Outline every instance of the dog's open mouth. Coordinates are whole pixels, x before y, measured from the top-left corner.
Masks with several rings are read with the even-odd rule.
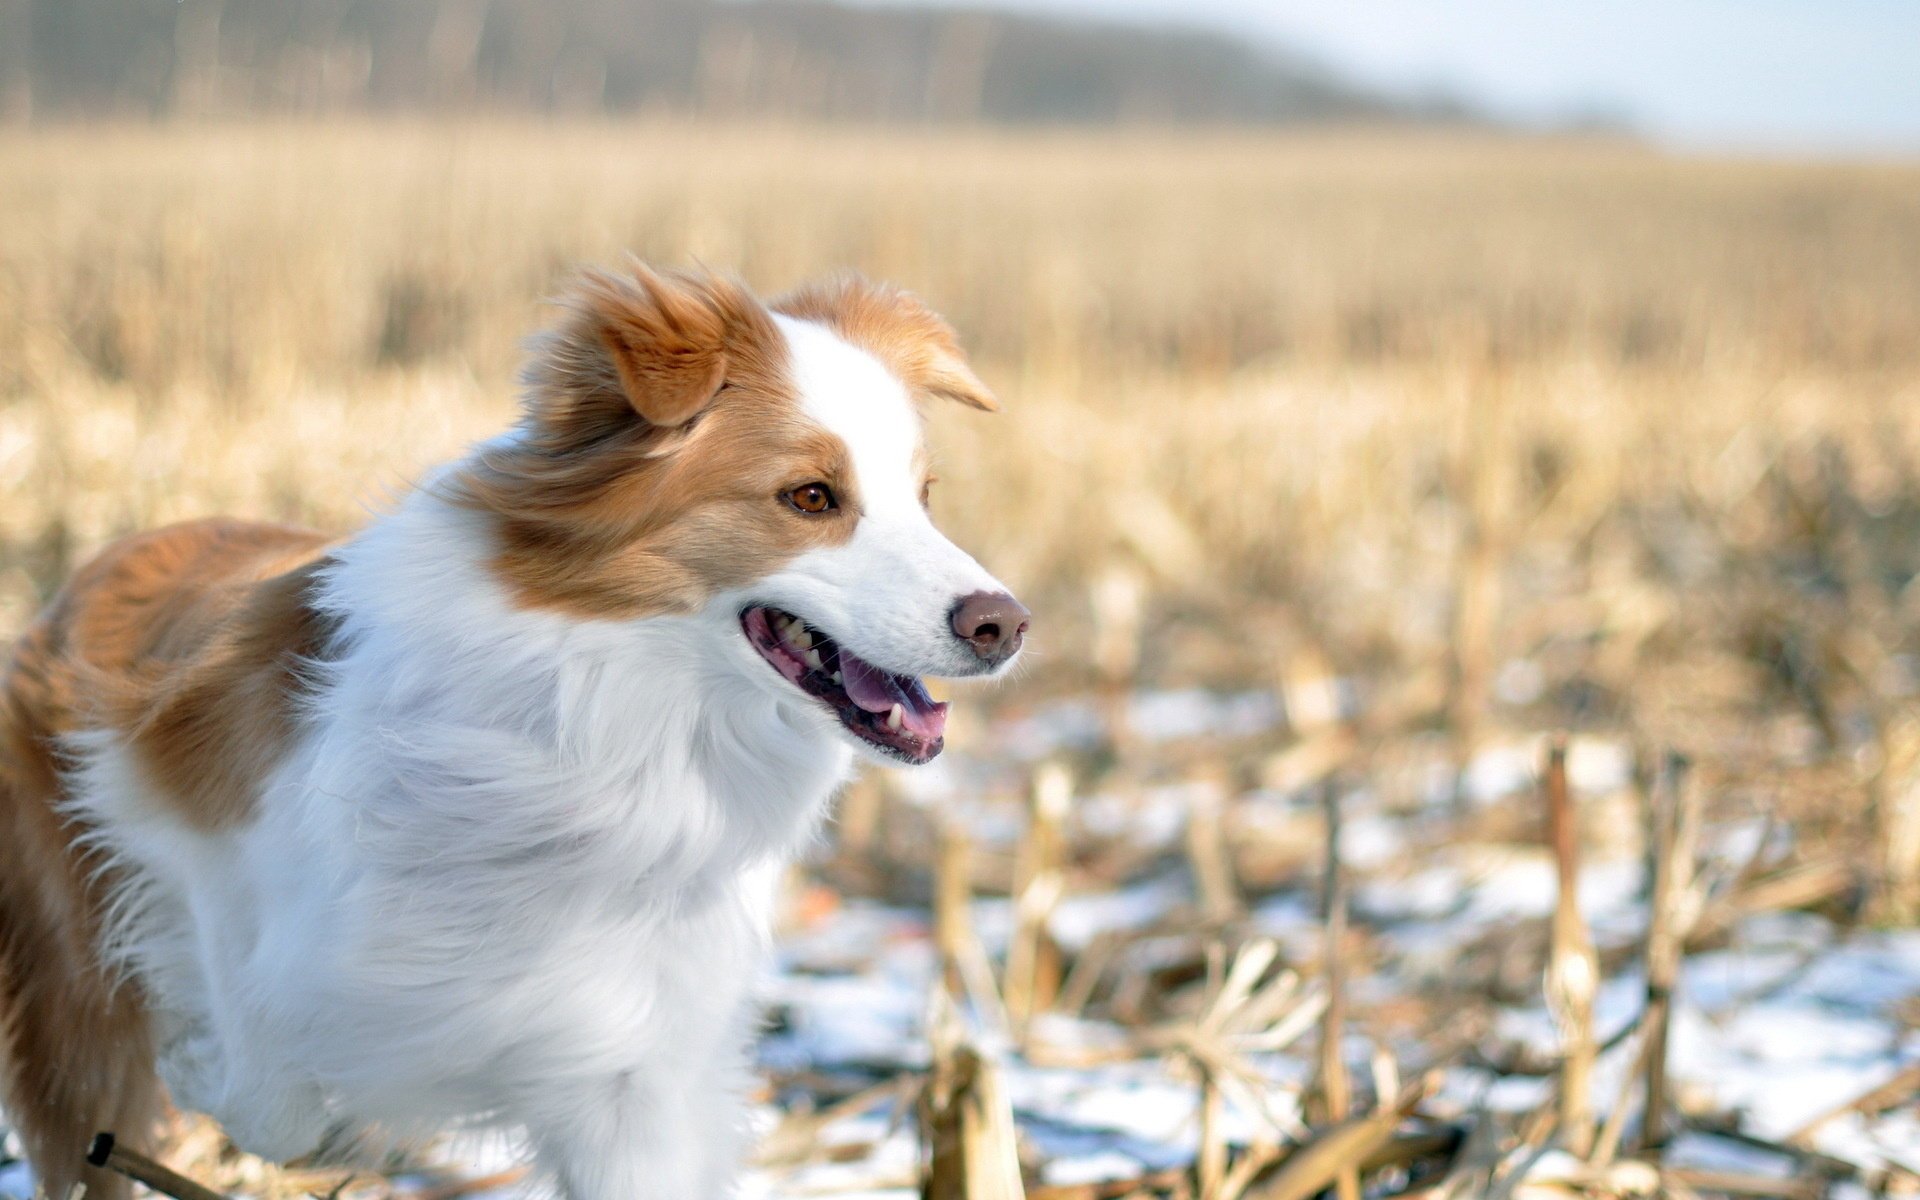
[[[938,755],[943,747],[948,705],[933,700],[918,677],[891,673],[869,664],[793,615],[768,606],[748,608],[740,618],[749,641],[772,666],[800,690],[830,706],[848,730],[857,737],[908,763],[925,763]]]

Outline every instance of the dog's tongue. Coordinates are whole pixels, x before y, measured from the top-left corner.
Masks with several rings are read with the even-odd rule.
[[[847,651],[843,646],[840,652],[840,666],[847,695],[861,708],[872,713],[887,714],[896,703],[903,709],[902,726],[916,735],[931,741],[943,735],[947,712],[947,704],[933,701],[917,678],[895,675],[880,670]]]

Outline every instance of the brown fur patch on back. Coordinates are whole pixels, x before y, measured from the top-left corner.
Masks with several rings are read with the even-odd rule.
[[[16,646],[5,686],[37,737],[50,740],[81,729],[104,727],[118,733],[151,784],[188,826],[212,830],[247,820],[260,783],[292,737],[303,690],[302,663],[322,655],[330,624],[311,602],[326,538],[310,530],[210,519],[123,539],[81,570]]]
[[[585,617],[615,619],[696,611],[714,592],[747,584],[809,548],[838,544],[849,538],[860,513],[857,485],[844,443],[803,416],[788,376],[785,343],[767,310],[740,285],[707,274],[659,275],[638,267],[635,283],[593,275],[567,300],[568,316],[538,347],[528,377],[527,411],[517,439],[486,449],[450,486],[456,500],[493,518],[500,549],[494,567],[519,603]],[[841,507],[825,517],[798,514],[780,498],[788,490],[818,480],[833,488]],[[693,381],[705,390],[692,414],[682,416]],[[616,347],[605,334],[609,327],[625,331]],[[713,362],[724,365],[719,379],[708,373]]]
[[[847,275],[832,281],[802,288],[773,302],[775,310],[797,318],[824,323],[849,342],[871,352],[916,394],[952,400],[985,411],[997,411],[999,405],[993,394],[972,371],[958,345],[955,330],[914,295],[902,289]]]
[[[227,624],[186,669],[155,671],[155,687],[136,690],[122,712],[129,744],[139,764],[163,793],[188,806],[198,822],[218,828],[238,823],[249,816],[263,781],[280,759],[296,732],[298,707],[308,688],[305,665],[323,658],[333,624],[311,604],[320,563],[308,562],[249,588]]]

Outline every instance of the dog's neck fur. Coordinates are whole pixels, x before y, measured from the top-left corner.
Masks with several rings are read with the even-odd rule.
[[[430,485],[339,550],[323,600],[340,620],[340,653],[320,704],[323,729],[339,721],[360,727],[356,746],[379,745],[401,795],[392,802],[421,815],[438,810],[461,826],[459,843],[474,854],[489,842],[503,855],[545,844],[610,870],[584,870],[580,880],[664,890],[717,882],[748,867],[791,856],[812,833],[829,795],[850,771],[852,753],[808,714],[748,683],[722,656],[738,637],[731,612],[600,622],[515,608],[485,567],[492,547],[481,516],[450,503]],[[447,829],[436,827],[433,844],[445,854]]]

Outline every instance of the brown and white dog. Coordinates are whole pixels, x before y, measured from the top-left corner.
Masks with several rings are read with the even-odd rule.
[[[904,292],[849,280],[764,304],[730,280],[636,269],[586,278],[535,355],[519,426],[438,471],[389,513],[349,538],[220,519],[123,539],[81,570],[15,646],[0,695],[0,1006],[5,1106],[52,1194],[83,1178],[95,1197],[121,1194],[116,1181],[81,1166],[90,1134],[108,1128],[137,1143],[162,1099],[215,1116],[240,1147],[279,1161],[351,1143],[469,1125],[514,1129],[565,1194],[583,1200],[699,1200],[728,1193],[738,1156],[751,984],[766,941],[770,880],[812,833],[857,752],[917,764],[941,752],[946,713],[918,677],[990,675],[1017,655],[1029,614],[930,521],[919,405],[941,400],[994,409],[944,322]]]

